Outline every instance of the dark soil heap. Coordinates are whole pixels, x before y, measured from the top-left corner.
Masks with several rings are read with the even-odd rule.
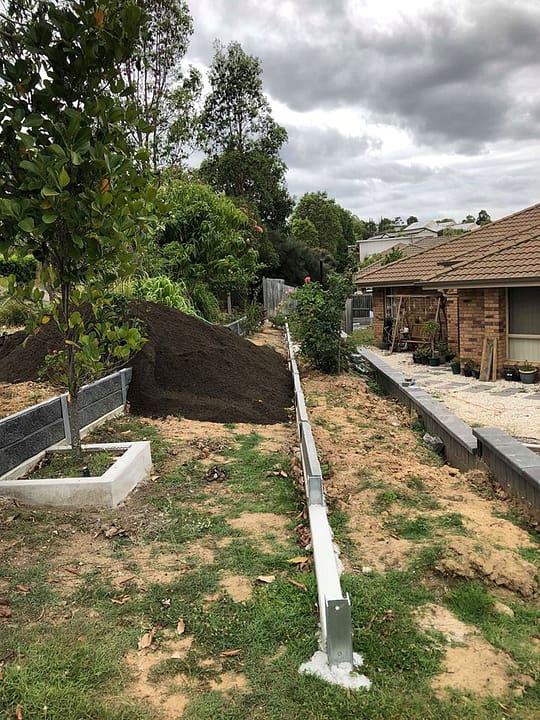
[[[284,359],[271,348],[256,346],[227,329],[208,324],[165,306],[152,303],[138,303],[136,315],[144,322],[148,341],[131,362],[133,376],[128,395],[131,413],[147,416],[177,415],[190,419],[218,422],[239,422],[269,424],[288,420],[288,409],[292,404],[292,381]],[[37,379],[45,354],[61,345],[56,327],[45,325],[23,347],[24,333],[16,333],[7,337],[0,347],[0,380],[13,383]]]

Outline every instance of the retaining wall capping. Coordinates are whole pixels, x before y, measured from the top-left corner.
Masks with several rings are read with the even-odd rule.
[[[429,433],[440,437],[444,444],[445,456],[450,463],[463,471],[480,468],[489,470],[497,482],[511,495],[522,503],[531,514],[540,518],[540,455],[532,448],[513,438],[499,428],[483,428],[473,429],[417,385],[404,385],[405,375],[391,367],[374,352],[364,348],[358,348],[358,352],[375,370],[377,381],[386,392],[418,415]]]
[[[63,394],[0,420],[0,477],[22,475],[28,464],[33,464],[41,452],[63,442],[69,444],[71,440],[67,412],[67,396]],[[132,368],[126,368],[81,388],[79,396],[79,417],[83,436],[98,423],[123,410],[126,401],[127,391],[132,374]]]
[[[489,468],[499,484],[511,495],[519,499],[537,519],[540,519],[540,456],[519,441],[512,438],[498,428],[480,428],[472,430],[478,441],[478,454]]]
[[[317,587],[321,634],[321,647],[326,652],[327,665],[331,669],[340,666],[347,668],[348,673],[361,663],[361,659],[352,652],[352,626],[350,597],[342,593],[340,582],[340,573],[339,560],[334,546],[325,502],[322,473],[304,399],[288,326],[285,331],[289,363],[293,379],[295,398],[297,430],[300,443],[300,451],[307,498]],[[330,673],[322,676],[331,681],[343,684]],[[364,677],[358,687],[369,687],[369,681]],[[310,673],[310,663],[306,663],[301,669]]]

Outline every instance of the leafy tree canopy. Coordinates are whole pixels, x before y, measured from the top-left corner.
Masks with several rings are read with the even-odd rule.
[[[476,222],[479,225],[483,225],[488,224],[492,222],[491,218],[487,211],[482,209],[479,212]]]
[[[408,217],[406,221],[408,226],[414,223],[418,222],[418,218],[416,216],[412,215]]]
[[[197,183],[189,183],[173,180],[164,185],[159,193],[169,209],[164,229],[155,237],[155,253],[150,252],[150,268],[154,275],[165,274],[174,280],[184,282],[190,296],[198,285],[204,285],[212,292],[242,290],[255,280],[259,268],[258,253],[254,246],[256,237],[260,228],[250,220],[248,209],[239,209],[231,199],[221,194],[216,194],[210,187]]]
[[[136,262],[141,240],[152,218],[147,212],[152,199],[147,180],[145,151],[135,152],[127,135],[138,128],[137,110],[130,101],[131,91],[122,78],[121,69],[134,52],[144,25],[144,14],[136,2],[129,0],[103,0],[98,7],[93,0],[58,4],[49,0],[29,0],[10,3],[7,16],[0,17],[0,101],[2,108],[0,123],[0,252],[19,247],[41,262],[41,281],[54,293],[59,292],[61,300],[43,320],[54,319],[67,343],[61,354],[64,378],[69,392],[73,447],[80,453],[80,438],[76,408],[78,389],[90,370],[98,372],[103,368],[102,356],[111,354],[124,361],[142,340],[136,330],[105,319],[102,311],[107,302],[104,289],[110,280],[131,270]],[[95,322],[89,326],[84,317],[83,304],[89,302]],[[39,306],[44,294],[29,285],[28,292]]]
[[[272,119],[268,101],[262,90],[262,69],[259,59],[245,53],[239,43],[233,42],[226,47],[217,44],[208,77],[211,89],[205,100],[199,123],[199,142],[207,157],[201,166],[201,176],[216,189],[234,197],[241,197],[250,200],[256,207],[262,222],[270,226],[283,228],[292,207],[285,180],[286,167],[279,155],[280,150],[287,139],[287,132]]]

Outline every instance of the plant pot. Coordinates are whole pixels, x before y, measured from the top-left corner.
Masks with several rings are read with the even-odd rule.
[[[472,371],[470,367],[466,366],[464,366],[463,371],[463,375],[466,377],[472,377]]]
[[[503,372],[503,378],[508,381],[515,381],[519,379],[516,374],[516,372],[512,369],[504,369]]]
[[[521,382],[525,384],[532,384],[535,382],[537,371],[536,369],[529,371],[519,369],[519,374]]]
[[[429,366],[434,367],[439,366],[440,364],[440,357],[435,357],[431,356],[428,358],[428,362]]]
[[[471,370],[472,376],[473,378],[478,379],[479,379],[480,374],[480,370],[474,369]]]
[[[452,372],[452,374],[457,375],[459,375],[461,371],[461,365],[457,363],[455,363],[450,365]]]
[[[426,356],[422,356],[420,360],[420,363],[424,365],[427,365],[428,363],[428,357]]]
[[[418,364],[422,363],[421,362],[422,356],[414,353],[413,352],[412,357],[413,363]]]

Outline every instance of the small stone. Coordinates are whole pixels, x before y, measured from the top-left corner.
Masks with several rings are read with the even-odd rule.
[[[368,574],[372,572],[373,570],[373,568],[369,566],[362,566],[361,570],[363,574]]]
[[[514,611],[508,606],[501,602],[497,601],[493,604],[493,609],[500,614],[504,614],[510,617],[514,617]]]
[[[459,475],[460,471],[459,469],[449,466],[448,465],[447,470],[448,474],[451,476],[455,476]]]

